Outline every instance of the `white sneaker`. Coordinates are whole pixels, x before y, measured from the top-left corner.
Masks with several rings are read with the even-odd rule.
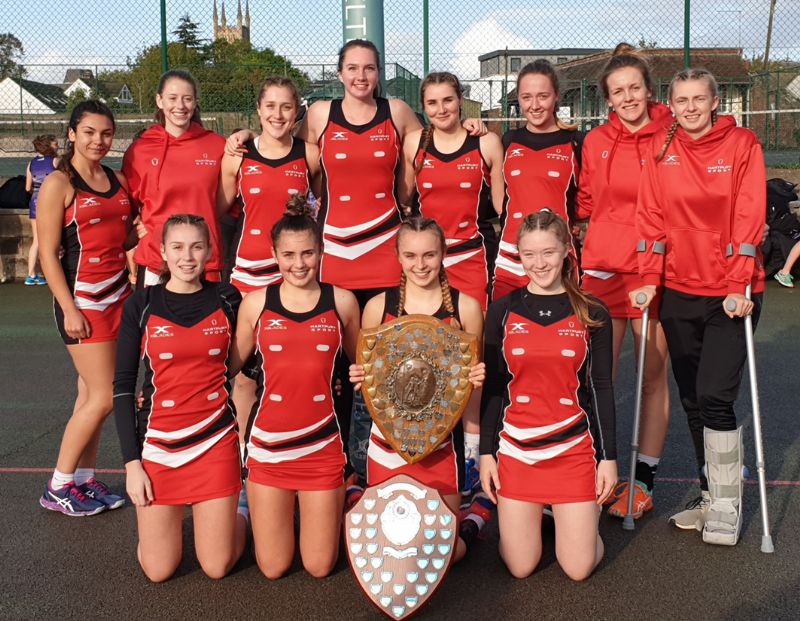
[[[675,514],[669,518],[669,523],[680,529],[702,531],[704,526],[704,518],[710,507],[711,503],[711,498],[708,491],[703,490],[699,496],[687,504],[684,510]]]

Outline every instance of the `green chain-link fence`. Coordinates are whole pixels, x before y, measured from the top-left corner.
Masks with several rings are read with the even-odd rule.
[[[458,3],[435,0],[384,0],[385,84],[388,95],[402,98],[418,110],[418,86],[425,69],[454,71],[467,87],[466,114],[496,120],[495,129],[518,116],[514,94],[516,72],[528,61],[544,56],[557,64],[563,79],[561,113],[589,127],[602,121],[608,111],[597,87],[597,77],[612,48],[621,40],[647,48],[658,86],[656,96],[663,101],[670,77],[687,62],[709,68],[720,80],[723,111],[736,114],[740,123],[755,130],[772,160],[797,164],[800,159],[800,0],[547,0],[463,0]],[[335,54],[342,42],[343,0],[241,0],[135,0],[88,3],[76,0],[16,4],[0,1],[0,157],[29,153],[31,136],[42,133],[64,134],[64,119],[71,104],[87,95],[98,95],[112,105],[121,122],[114,150],[120,152],[152,116],[156,83],[164,65],[190,69],[200,83],[203,116],[210,127],[224,134],[237,126],[254,125],[254,96],[264,76],[275,73],[294,76],[307,100],[340,95]],[[162,47],[162,29],[169,44]]]

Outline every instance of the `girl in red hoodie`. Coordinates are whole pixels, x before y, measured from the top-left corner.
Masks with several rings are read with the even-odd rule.
[[[156,97],[156,122],[131,144],[124,156],[122,169],[128,179],[131,197],[139,206],[141,222],[148,233],[139,240],[134,259],[139,268],[137,278],[137,286],[149,286],[159,283],[162,261],[159,244],[163,225],[171,215],[182,213],[203,216],[210,228],[212,253],[206,267],[206,279],[219,281],[222,265],[222,257],[216,205],[221,163],[225,139],[202,126],[198,104],[196,81],[187,71],[171,70],[162,75],[158,85]]]
[[[641,287],[636,256],[636,231],[634,225],[638,184],[643,158],[652,136],[665,124],[670,115],[667,107],[651,101],[653,86],[647,61],[628,44],[619,44],[601,74],[600,87],[610,107],[609,122],[590,131],[584,141],[576,214],[579,219],[591,218],[580,261],[583,272],[582,288],[602,300],[607,306],[612,317],[614,368],[615,373],[624,336],[630,323],[637,352],[642,330],[642,312],[630,304],[627,291]],[[634,474],[634,518],[653,508],[652,493],[656,469],[662,453],[669,420],[669,396],[667,382],[667,346],[663,331],[656,317],[651,316],[644,376],[643,413],[640,438],[641,450]],[[622,517],[627,513],[629,483],[622,483],[612,497],[611,515]]]
[[[755,303],[745,295],[748,284],[757,292],[764,286],[758,251],[766,211],[765,166],[760,145],[752,131],[737,127],[733,116],[716,116],[719,103],[718,89],[714,76],[704,69],[688,69],[677,74],[670,84],[669,103],[676,122],[656,134],[647,153],[637,204],[638,264],[644,286],[630,293],[631,301],[642,291],[647,301],[636,306],[647,307],[663,286],[659,315],[666,335],[673,370],[694,441],[703,487],[702,496],[683,512],[671,517],[671,522],[680,528],[702,530],[706,543],[735,545],[741,527],[741,501],[742,435],[733,408],[741,380],[746,354],[744,317],[752,313]]]

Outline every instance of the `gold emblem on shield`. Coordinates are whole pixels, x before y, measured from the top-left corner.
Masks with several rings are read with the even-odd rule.
[[[409,463],[418,462],[434,451],[441,442],[447,438],[463,413],[472,392],[472,385],[468,379],[470,368],[478,362],[478,339],[428,315],[406,315],[373,329],[362,330],[358,341],[356,362],[364,366],[365,374],[362,392],[371,416],[387,442]]]

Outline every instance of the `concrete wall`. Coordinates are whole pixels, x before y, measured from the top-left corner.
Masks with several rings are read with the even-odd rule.
[[[4,209],[0,211],[0,283],[11,282],[18,282],[25,279],[27,271],[27,257],[32,237],[30,221],[27,210]]]

